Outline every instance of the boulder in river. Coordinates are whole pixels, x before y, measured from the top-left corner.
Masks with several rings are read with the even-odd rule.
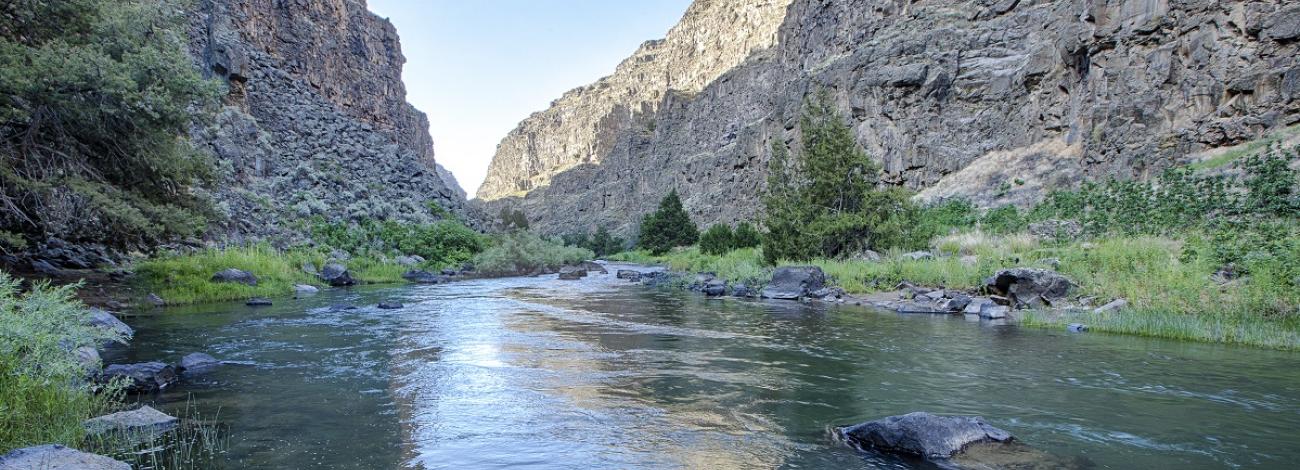
[[[889,417],[839,429],[839,433],[847,442],[861,449],[918,456],[928,459],[947,459],[963,451],[967,446],[978,443],[1006,443],[1013,439],[1012,434],[986,423],[981,417],[959,416],[942,416],[924,412],[915,412],[907,414]]]
[[[270,306],[274,304],[270,299],[264,298],[251,298],[246,301],[246,306]]]
[[[302,295],[309,295],[318,293],[319,289],[315,286],[303,284],[295,284],[294,287],[295,294]]]
[[[819,267],[813,266],[787,266],[778,268],[774,271],[771,281],[762,291],[762,296],[768,298],[794,300],[805,296],[824,287],[825,281],[825,275]]]
[[[617,271],[616,276],[619,279],[624,279],[635,282],[640,280],[642,276],[639,271],[631,270],[621,269]]]
[[[711,279],[703,286],[702,291],[705,295],[713,297],[726,295],[727,285],[726,281],[718,278]]]
[[[113,433],[118,433],[130,436],[151,435],[176,428],[179,423],[179,419],[159,411],[149,406],[143,406],[135,410],[118,412],[86,420],[84,426],[88,434],[94,436]]]
[[[1038,307],[1051,304],[1056,300],[1066,297],[1076,285],[1069,279],[1053,271],[1034,268],[1013,268],[1001,270],[985,280],[986,289],[998,295],[1009,297],[1013,306],[1021,306]]]
[[[60,445],[54,444],[43,445],[17,449],[0,456],[0,470],[132,470],[131,465],[105,456],[83,452]]]
[[[383,301],[378,304],[378,308],[383,309],[400,309],[405,306],[400,302],[395,300],[386,300],[388,301]]]
[[[437,284],[445,281],[446,280],[439,275],[428,271],[420,270],[409,270],[401,276],[409,282],[420,284]]]
[[[174,366],[159,362],[145,362],[130,364],[115,364],[105,367],[100,376],[101,381],[106,383],[119,378],[127,379],[126,387],[128,392],[135,393],[148,393],[168,387],[177,382],[177,372]]]
[[[603,274],[608,274],[608,271],[603,264],[598,263],[593,261],[584,261],[576,266],[589,272],[593,272]]]
[[[259,283],[256,276],[250,272],[233,268],[229,268],[218,272],[212,276],[211,281],[219,283],[236,283],[251,286],[255,286]]]
[[[324,266],[321,270],[319,277],[329,285],[334,287],[351,286],[357,284],[356,280],[352,278],[346,267],[338,263],[331,263]]]
[[[151,293],[146,298],[147,302],[154,306],[159,307],[166,305],[166,301],[155,293]]]
[[[565,266],[559,269],[559,280],[578,280],[589,275],[586,270],[576,266]]]
[[[104,329],[110,330],[126,339],[132,338],[134,330],[111,313],[101,309],[95,308],[91,308],[88,323],[93,326]]]
[[[743,283],[738,283],[733,286],[732,291],[732,296],[743,298],[748,297],[752,295],[751,291],[747,285]]]
[[[220,366],[221,362],[212,356],[204,353],[195,352],[185,355],[180,361],[179,366],[183,373],[188,374],[194,374],[207,372]]]

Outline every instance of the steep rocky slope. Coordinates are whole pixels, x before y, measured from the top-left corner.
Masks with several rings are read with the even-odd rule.
[[[494,214],[499,206],[522,207],[537,228],[553,234],[605,224],[631,234],[638,214],[647,213],[669,188],[678,187],[686,206],[700,224],[754,218],[772,142],[797,140],[800,103],[809,91],[825,87],[853,127],[861,145],[883,164],[886,182],[920,190],[919,198],[968,197],[983,205],[1024,202],[1053,187],[1072,185],[1086,178],[1148,176],[1197,152],[1249,140],[1278,127],[1300,122],[1300,5],[1285,1],[1045,0],[888,1],[882,0],[796,0],[785,10],[776,45],[756,52],[700,89],[679,92],[670,85],[656,104],[640,108],[639,125],[608,125],[600,119],[556,119],[589,112],[566,95],[551,109],[530,118],[502,142],[491,168],[484,205]],[[539,115],[553,134],[593,136],[564,148],[518,144],[521,135],[536,141]],[[725,25],[728,12],[717,10],[715,19],[689,18],[669,35],[697,38],[688,25]],[[562,153],[580,145],[600,152],[574,166]]]
[[[226,104],[213,122],[195,128],[194,137],[217,156],[223,181],[215,187],[213,195],[230,220],[224,231],[237,240],[245,236],[285,240],[297,237],[294,222],[319,216],[331,220],[374,218],[423,222],[433,220],[430,202],[457,213],[464,213],[464,194],[435,162],[426,116],[406,102],[401,73],[404,60],[393,24],[369,12],[363,0],[199,0],[193,7],[190,36],[195,61],[208,75],[224,79],[229,89]]]

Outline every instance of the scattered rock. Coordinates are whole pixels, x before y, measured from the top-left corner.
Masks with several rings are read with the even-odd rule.
[[[999,319],[1006,318],[1010,312],[1010,307],[1002,305],[989,305],[987,304],[982,306],[979,314],[982,318],[991,319]]]
[[[270,306],[274,304],[270,299],[264,298],[251,298],[245,302],[247,306]]]
[[[324,266],[320,272],[319,277],[330,286],[336,287],[351,286],[357,284],[356,280],[351,277],[349,272],[345,266],[337,263],[331,263]]]
[[[989,442],[1000,443],[1010,442],[1013,438],[1010,433],[989,424],[979,417],[957,416],[941,416],[923,412],[915,412],[899,416],[893,416],[840,429],[840,434],[851,444],[862,449],[918,456],[928,459],[947,459],[959,453],[972,444]]]
[[[809,297],[819,299],[839,299],[843,297],[845,293],[844,290],[838,287],[824,287],[808,294]]]
[[[732,295],[735,297],[750,297],[752,294],[750,290],[746,284],[742,283],[738,283],[733,286],[732,291]]]
[[[1066,297],[1075,286],[1073,282],[1056,272],[1037,268],[1014,268],[999,271],[984,281],[988,290],[995,293],[1009,298],[1014,306],[1021,306],[1038,307],[1046,305],[1051,305],[1053,301]]]
[[[978,256],[972,255],[964,255],[959,258],[959,262],[966,266],[973,266],[977,265],[979,260]]]
[[[130,338],[134,335],[134,330],[111,313],[102,309],[94,308],[90,308],[90,315],[89,324],[96,327],[110,330],[124,338]]]
[[[972,300],[970,296],[963,294],[952,294],[950,298],[945,299],[939,302],[939,307],[945,311],[954,312],[961,312],[969,305]]]
[[[1120,298],[1122,299],[1117,299],[1110,302],[1093,310],[1094,313],[1107,313],[1119,311],[1127,306],[1127,300]]]
[[[394,262],[402,266],[414,266],[423,263],[424,259],[418,256],[400,256],[395,258]]]
[[[294,289],[295,293],[301,295],[309,295],[318,293],[319,289],[315,286],[302,284],[295,284]]]
[[[1042,221],[1028,224],[1028,230],[1030,234],[1036,237],[1060,240],[1072,240],[1077,238],[1081,235],[1083,230],[1081,225],[1077,221],[1069,220],[1050,219]]]
[[[979,297],[981,298],[972,298],[962,310],[962,313],[967,314],[973,314],[978,315],[987,306],[991,306],[996,305],[992,299]]]
[[[400,309],[405,306],[400,302],[395,300],[388,300],[379,303],[377,308],[384,309]]]
[[[211,282],[224,283],[237,283],[255,287],[258,283],[257,277],[250,272],[233,268],[229,268],[218,272],[211,277]]]
[[[208,372],[220,366],[222,363],[209,354],[195,352],[185,355],[181,360],[179,364],[181,371],[186,374],[195,374]]]
[[[899,304],[896,310],[899,313],[928,314],[944,314],[949,313],[947,310],[928,302],[904,302]]]
[[[128,378],[127,391],[131,393],[147,393],[163,389],[174,384],[177,380],[177,372],[174,366],[159,362],[144,362],[146,363],[122,364],[115,364],[107,366],[102,372],[100,376],[101,381],[105,383],[120,378]]]
[[[579,280],[588,275],[587,270],[574,266],[564,266],[559,271],[559,280]]]
[[[767,298],[792,300],[807,296],[810,293],[824,287],[825,281],[825,275],[819,267],[813,266],[790,266],[777,268],[774,272],[771,281],[762,291],[762,296]]]
[[[1086,325],[1077,323],[1072,323],[1067,326],[1067,330],[1071,332],[1085,332],[1089,329]]]
[[[72,351],[78,363],[82,366],[82,370],[88,372],[94,372],[99,370],[102,360],[96,348],[92,346],[81,346]]]
[[[716,297],[726,295],[727,283],[721,279],[715,278],[708,281],[702,290],[707,296]]]
[[[411,270],[403,274],[402,277],[410,282],[422,284],[437,284],[445,281],[444,279],[438,275],[427,271],[419,270]]]
[[[111,433],[119,433],[127,435],[151,435],[176,428],[179,423],[179,419],[161,412],[149,406],[143,406],[135,410],[118,412],[86,420],[84,424],[88,434],[95,436]]]
[[[604,265],[593,261],[585,261],[577,265],[579,268],[592,272],[603,274],[608,274],[608,272]]]
[[[900,255],[900,258],[905,259],[916,261],[933,259],[934,255],[930,252],[926,251],[915,251]]]
[[[83,452],[60,445],[52,444],[17,449],[0,456],[0,470],[132,470],[131,465],[105,456]]]
[[[344,303],[335,303],[337,304],[332,304],[329,308],[330,311],[343,311],[354,310],[359,308],[355,305]]]
[[[1050,258],[1044,258],[1035,262],[1041,265],[1046,266],[1054,270],[1059,269],[1060,265],[1060,261],[1059,258],[1052,257]]]
[[[639,271],[631,270],[621,269],[616,272],[616,278],[620,279],[624,279],[635,282],[640,280],[642,276]]]
[[[445,268],[440,271],[440,273],[444,276],[456,276],[458,273],[455,269]]]
[[[63,271],[45,260],[37,259],[30,262],[33,271],[39,274],[46,276],[57,277],[62,275]]]
[[[317,270],[313,264],[304,262],[301,267],[302,272],[314,276],[318,276],[321,274]]]
[[[156,294],[152,293],[149,293],[146,299],[147,301],[154,306],[159,307],[166,305],[166,301]]]
[[[870,262],[877,262],[881,261],[884,257],[879,253],[875,251],[868,249],[864,249],[864,250],[855,255],[851,256],[850,259],[865,261]]]

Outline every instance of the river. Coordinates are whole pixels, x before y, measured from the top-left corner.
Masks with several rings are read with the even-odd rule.
[[[629,284],[610,275],[594,275],[580,281],[558,281],[555,276],[478,280],[439,285],[328,290],[304,299],[275,299],[275,306],[256,308],[231,303],[161,309],[127,320],[138,331],[130,349],[106,354],[108,361],[175,360],[196,350],[239,363],[185,381],[165,393],[142,399],[177,415],[189,407],[221,424],[231,437],[225,460],[228,468],[378,469],[399,468],[924,468],[926,463],[859,453],[833,441],[831,427],[914,411],[980,415],[1038,450],[1104,468],[1286,468],[1300,461],[1300,354],[1231,346],[1025,328],[948,316],[902,315],[858,307],[816,306],[794,302],[717,299]],[[406,308],[380,311],[376,303],[398,298]]]

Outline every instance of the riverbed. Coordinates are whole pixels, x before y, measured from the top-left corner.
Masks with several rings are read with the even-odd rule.
[[[105,354],[108,361],[174,360],[197,350],[234,363],[143,400],[179,415],[189,406],[230,434],[226,468],[927,468],[927,463],[861,453],[834,441],[831,427],[914,411],[979,415],[1040,451],[1097,468],[1285,468],[1300,460],[1300,370],[1296,353],[1212,344],[1026,328],[954,316],[904,315],[859,307],[732,299],[709,299],[690,293],[645,287],[597,273],[581,281],[561,281],[551,276],[478,280],[439,285],[335,289],[299,299],[279,298],[271,308],[229,303],[159,309],[127,320],[138,331],[130,349]],[[403,309],[381,310],[375,304],[388,298],[402,301]]]

